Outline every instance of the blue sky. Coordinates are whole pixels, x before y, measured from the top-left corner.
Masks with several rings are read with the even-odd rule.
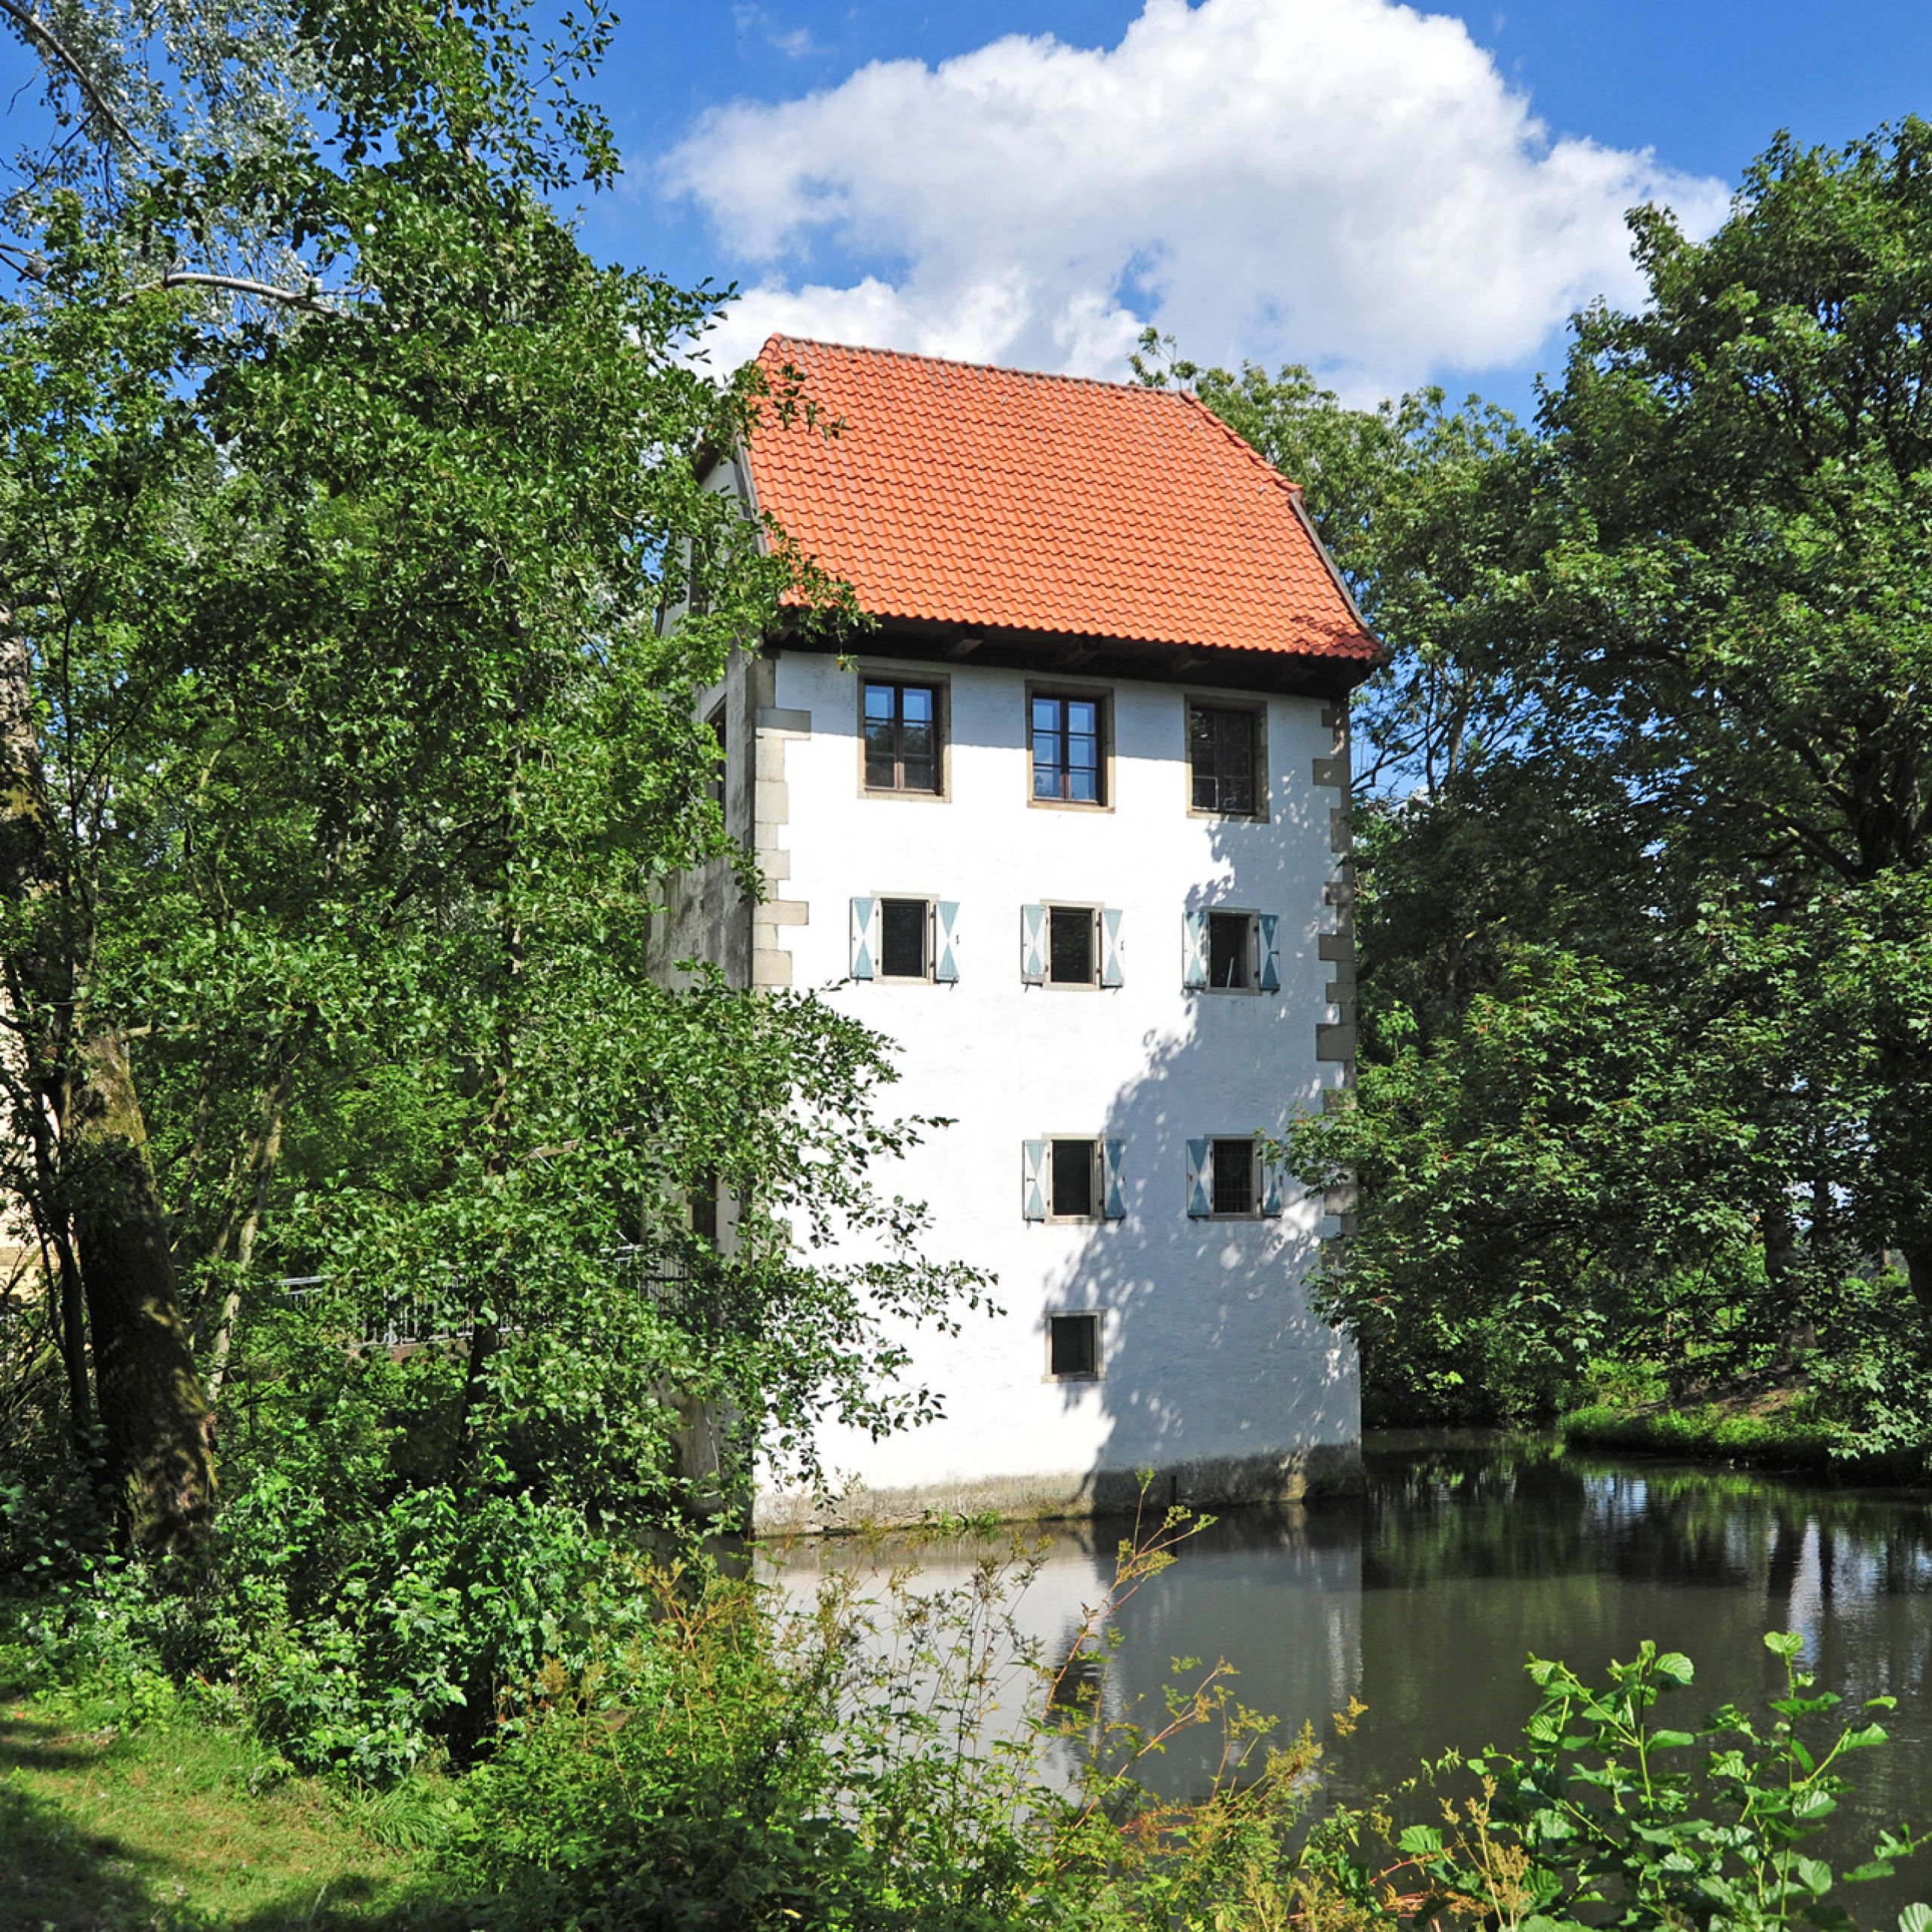
[[[688,280],[737,281],[747,293],[715,341],[721,361],[749,352],[770,328],[1033,366],[1116,376],[1137,329],[1155,322],[1199,360],[1308,361],[1356,401],[1430,380],[1524,405],[1534,374],[1561,356],[1563,318],[1595,294],[1634,300],[1620,214],[1635,199],[1663,198],[1695,229],[1712,225],[1744,165],[1783,126],[1805,142],[1838,143],[1932,100],[1932,0],[1857,0],[1835,9],[1780,0],[1562,0],[1433,12],[1379,0],[981,0],[972,5],[887,0],[618,0],[623,17],[602,90],[627,158],[624,183],[584,211],[586,239],[597,252]]]
[[[1749,161],[1783,127],[1805,142],[1838,143],[1932,102],[1932,8],[1922,0],[1865,0],[1834,10],[1774,0],[1561,0],[1453,12],[1354,0],[992,0],[978,5],[717,2],[703,8],[634,4],[619,37],[607,92],[627,155],[627,185],[587,219],[593,245],[679,275],[734,278],[749,292],[719,352],[746,353],[769,327],[1100,374],[1118,374],[1134,330],[1152,320],[1200,359],[1308,360],[1356,400],[1432,379],[1524,405],[1535,372],[1561,357],[1563,318],[1595,294],[1633,300],[1620,214],[1632,201],[1660,195],[1707,229]]]

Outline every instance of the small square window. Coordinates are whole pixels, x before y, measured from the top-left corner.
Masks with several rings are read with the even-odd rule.
[[[1091,986],[1096,983],[1096,909],[1090,907],[1054,906],[1048,908],[1048,980],[1050,984]]]
[[[1192,806],[1196,811],[1239,817],[1259,817],[1262,810],[1260,712],[1251,708],[1189,703],[1187,709]]]
[[[943,788],[943,755],[940,691],[937,685],[868,678],[863,682],[862,694],[866,789],[937,795]]]
[[[1035,694],[1029,699],[1029,738],[1032,759],[1032,796],[1035,801],[1097,805],[1106,803],[1105,746],[1106,703],[1103,697]]]
[[[1212,1144],[1213,1167],[1213,1211],[1216,1217],[1243,1217],[1254,1215],[1257,1207],[1255,1143],[1251,1139],[1216,1139]]]
[[[1208,920],[1208,985],[1217,990],[1247,989],[1254,986],[1254,916],[1243,913],[1211,913]]]
[[[1056,1139],[1051,1144],[1049,1214],[1056,1219],[1093,1219],[1097,1215],[1097,1143],[1093,1139]]]
[[[928,900],[886,898],[881,902],[881,946],[880,977],[888,979],[923,980],[929,977],[928,943],[931,903]]]
[[[1100,1374],[1101,1316],[1097,1312],[1051,1315],[1048,1318],[1048,1372],[1051,1377],[1059,1379],[1096,1379]]]

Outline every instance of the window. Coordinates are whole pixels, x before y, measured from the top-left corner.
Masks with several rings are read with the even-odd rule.
[[[1183,913],[1183,985],[1187,989],[1207,992],[1276,994],[1281,991],[1281,917],[1278,914],[1228,909],[1201,909]]]
[[[1099,805],[1106,803],[1103,765],[1105,704],[1103,697],[1033,694],[1029,700],[1032,775],[1032,797],[1036,801]]]
[[[1095,982],[1097,909],[1054,906],[1048,908],[1048,982],[1052,984],[1092,986]]]
[[[1093,1218],[1095,1212],[1097,1143],[1091,1140],[1054,1140],[1051,1144],[1049,1214],[1054,1218]]]
[[[924,897],[869,896],[855,897],[851,902],[851,977],[858,981],[878,980],[955,983],[959,977],[956,949],[959,903]]]
[[[1078,1135],[1051,1137],[1023,1143],[1023,1217],[1028,1220],[1120,1220],[1125,1217],[1123,1140]]]
[[[1263,808],[1260,712],[1251,708],[1190,703],[1187,708],[1192,807],[1196,811],[1231,816],[1259,817]]]
[[[1278,1160],[1263,1161],[1260,1143],[1251,1136],[1191,1139],[1187,1143],[1188,1215],[1194,1218],[1275,1218],[1284,1212],[1284,1171]]]
[[[880,977],[889,979],[922,980],[928,977],[928,941],[931,902],[923,900],[886,898],[881,900]]]
[[[725,804],[727,774],[728,771],[726,705],[721,700],[709,715],[706,722],[716,741],[717,761],[707,789],[709,795],[722,811]]]
[[[1212,1188],[1213,1212],[1215,1216],[1248,1216],[1255,1211],[1257,1194],[1255,1183],[1256,1151],[1253,1140],[1244,1139],[1217,1139],[1212,1143]]]
[[[1048,1318],[1048,1376],[1055,1379],[1097,1379],[1100,1374],[1101,1315],[1095,1312],[1050,1315]]]
[[[1022,906],[1022,977],[1025,983],[1054,987],[1120,987],[1124,980],[1121,910],[1105,906],[1030,904]]]
[[[864,782],[866,790],[936,795],[941,792],[943,774],[940,688],[935,685],[866,678],[862,686]]]
[[[1208,918],[1208,986],[1218,990],[1245,989],[1253,985],[1252,958],[1255,921],[1252,915],[1235,913],[1211,913]]]

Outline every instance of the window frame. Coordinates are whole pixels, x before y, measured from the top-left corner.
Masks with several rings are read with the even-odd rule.
[[[908,893],[879,893],[877,896],[879,903],[879,955],[872,977],[876,983],[906,985],[933,984],[937,957],[937,906],[934,896]],[[923,930],[922,947],[924,968],[919,975],[890,974],[884,971],[884,908],[888,903],[917,904],[922,908]]]
[[[856,679],[857,781],[860,796],[872,799],[946,802],[950,798],[950,755],[952,746],[950,679],[946,675],[918,668],[860,666]],[[936,787],[930,790],[899,786],[878,786],[869,783],[866,734],[866,694],[869,685],[889,685],[899,691],[909,687],[931,690],[934,702],[934,727],[937,738],[934,760]]]
[[[1044,1352],[1042,1383],[1061,1384],[1093,1383],[1105,1379],[1106,1358],[1106,1310],[1101,1308],[1048,1309],[1041,1321]],[[1054,1325],[1057,1321],[1083,1320],[1093,1324],[1094,1367],[1085,1371],[1056,1371],[1053,1365]]]
[[[1025,685],[1023,724],[1024,775],[1026,800],[1029,808],[1088,814],[1111,812],[1115,809],[1115,764],[1114,691],[1111,686],[1078,685],[1055,679],[1029,680]],[[1097,707],[1097,746],[1096,774],[1100,795],[1097,801],[1038,797],[1034,791],[1033,706],[1038,699],[1060,702],[1094,702]]]
[[[1044,969],[1037,979],[1028,974],[1026,955],[1023,952],[1021,963],[1022,984],[1048,991],[1069,992],[1088,991],[1118,992],[1126,980],[1123,965],[1118,979],[1110,983],[1106,977],[1109,955],[1106,920],[1109,912],[1121,915],[1123,909],[1098,903],[1042,899],[1023,902],[1023,913],[1036,909],[1044,915],[1040,940]],[[1057,980],[1052,975],[1052,932],[1054,915],[1072,912],[1091,916],[1090,977],[1085,980]],[[1119,940],[1116,962],[1126,949],[1124,939]],[[1027,935],[1023,924],[1023,941]]]
[[[1048,1133],[1042,1137],[1046,1143],[1046,1212],[1042,1220],[1048,1224],[1084,1226],[1102,1224],[1106,1218],[1103,1211],[1106,1204],[1103,1143],[1104,1136],[1069,1133]],[[1090,1149],[1089,1211],[1083,1214],[1067,1214],[1059,1211],[1056,1198],[1054,1149],[1062,1144],[1083,1143]]]
[[[1211,1204],[1217,1196],[1221,1171],[1220,1149],[1238,1144],[1247,1149],[1250,1205],[1239,1211],[1223,1211],[1216,1205],[1204,1219],[1222,1222],[1258,1221],[1264,1218],[1263,1209],[1266,1178],[1262,1170],[1260,1139],[1256,1135],[1211,1134],[1207,1137],[1214,1164],[1214,1194],[1211,1194]]]
[[[1235,906],[1211,906],[1201,909],[1208,921],[1205,955],[1208,978],[1201,992],[1230,996],[1253,995],[1260,993],[1262,976],[1260,953],[1260,917],[1259,910]],[[1238,919],[1242,922],[1247,978],[1244,983],[1232,986],[1216,984],[1213,974],[1213,922],[1216,918]]]
[[[1268,750],[1269,706],[1266,699],[1244,698],[1233,694],[1190,692],[1183,694],[1182,755],[1183,797],[1187,816],[1195,819],[1241,823],[1269,823],[1271,819],[1271,791]],[[1255,808],[1249,812],[1240,812],[1197,805],[1195,801],[1192,719],[1195,710],[1245,713],[1251,720],[1254,741]]]
[[[1047,915],[1044,944],[1046,973],[1038,984],[1046,991],[1102,990],[1102,955],[1104,941],[1100,927],[1104,908],[1084,902],[1040,901]],[[1085,980],[1055,979],[1052,971],[1052,935],[1056,914],[1084,913],[1088,916],[1090,974]]]

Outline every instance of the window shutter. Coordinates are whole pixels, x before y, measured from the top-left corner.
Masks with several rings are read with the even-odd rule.
[[[876,897],[854,897],[851,901],[851,977],[856,980],[871,980],[875,977],[880,949],[880,902]]]
[[[954,948],[956,920],[959,908],[956,902],[940,901],[935,903],[934,956],[934,978],[937,983],[956,983],[958,976]]]
[[[1187,1143],[1188,1172],[1188,1215],[1194,1219],[1211,1217],[1213,1211],[1214,1186],[1213,1167],[1213,1143],[1211,1139],[1189,1139]]]
[[[1260,1186],[1258,1191],[1260,1213],[1263,1217],[1274,1218],[1281,1217],[1284,1211],[1286,1177],[1282,1162],[1269,1158],[1257,1149],[1257,1157],[1260,1164]]]
[[[1101,936],[1101,962],[1100,984],[1104,987],[1118,987],[1124,983],[1121,937],[1122,913],[1120,909],[1103,908],[1100,915]]]
[[[1103,1214],[1105,1220],[1122,1220],[1125,1214],[1123,1183],[1124,1140],[1117,1138],[1106,1138],[1102,1141],[1103,1171]]]
[[[1207,986],[1208,954],[1208,914],[1204,911],[1191,911],[1183,913],[1183,989],[1202,989]]]
[[[1258,915],[1259,986],[1263,993],[1274,993],[1281,991],[1278,936],[1281,916],[1263,912]]]
[[[1048,1142],[1041,1139],[1023,1143],[1023,1217],[1029,1220],[1044,1220],[1047,1213],[1046,1171],[1048,1153]]]
[[[1047,909],[1041,904],[1023,905],[1023,944],[1022,977],[1024,982],[1032,984],[1044,983],[1046,974],[1046,940]]]

